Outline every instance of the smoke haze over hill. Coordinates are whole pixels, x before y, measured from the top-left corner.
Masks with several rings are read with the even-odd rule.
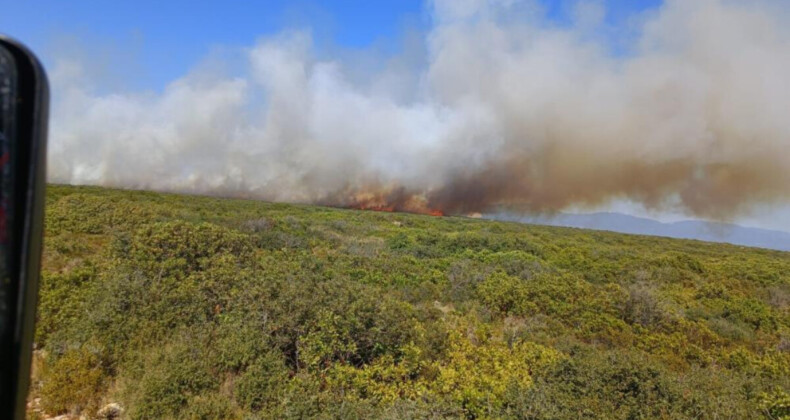
[[[438,0],[428,4],[433,25],[424,36],[408,41],[403,53],[361,65],[346,56],[328,57],[316,53],[310,30],[293,30],[263,39],[243,51],[244,68],[233,77],[204,64],[159,92],[107,93],[92,89],[87,63],[63,59],[51,70],[55,95],[49,162],[50,181],[253,197],[262,199],[422,212],[467,213],[503,208],[528,211],[557,211],[572,206],[596,206],[618,198],[640,203],[649,209],[673,209],[704,218],[725,219],[749,213],[755,206],[786,204],[790,198],[790,44],[787,3],[776,1],[673,0],[631,22],[627,45],[614,49],[606,39],[605,9],[597,2],[579,2],[571,24],[550,24],[535,3],[527,1]]]
[[[497,220],[515,221],[525,223],[610,231],[633,234],[671,237],[676,238],[693,239],[711,242],[719,242],[786,251],[790,251],[790,233],[780,231],[738,226],[738,225],[689,220],[665,223],[646,218],[636,217],[618,213],[599,213],[579,214],[557,213],[549,215],[532,215],[528,216],[504,213],[484,215],[484,217]]]

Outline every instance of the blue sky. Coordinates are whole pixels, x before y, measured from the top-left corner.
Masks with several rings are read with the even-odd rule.
[[[167,83],[183,75],[214,49],[252,45],[257,38],[291,28],[310,28],[319,45],[349,48],[365,48],[374,46],[384,49],[397,48],[399,36],[405,30],[427,30],[431,23],[429,8],[423,0],[387,0],[371,1],[355,0],[297,1],[275,0],[253,2],[233,1],[155,1],[151,0],[127,1],[53,0],[31,1],[3,0],[0,16],[0,31],[23,41],[40,54],[46,65],[59,50],[76,48],[89,57],[113,56],[109,62],[118,68],[113,70],[127,80],[122,83],[131,88],[160,89]],[[661,0],[609,0],[603,2],[607,9],[607,22],[614,26],[620,24],[636,13],[660,6]],[[561,25],[569,19],[568,15],[572,2],[568,0],[542,0],[549,20]]]

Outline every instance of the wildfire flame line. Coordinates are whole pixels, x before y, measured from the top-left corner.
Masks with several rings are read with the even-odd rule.
[[[420,214],[435,216],[444,216],[445,212],[440,209],[431,207],[428,200],[423,193],[413,193],[402,187],[381,188],[356,190],[349,190],[321,201],[325,204],[336,207],[383,212],[400,212]]]

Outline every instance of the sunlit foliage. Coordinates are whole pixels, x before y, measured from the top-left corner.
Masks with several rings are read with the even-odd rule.
[[[47,193],[45,248],[31,401],[48,414],[79,413],[91,416],[107,402],[119,402],[129,419],[402,418],[624,419],[645,418],[788,418],[790,412],[790,254],[719,244],[479,220],[382,213],[81,187],[49,186]]]

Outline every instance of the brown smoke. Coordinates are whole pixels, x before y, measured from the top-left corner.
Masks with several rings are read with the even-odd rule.
[[[335,59],[315,59],[309,32],[295,31],[264,39],[244,53],[249,65],[243,77],[230,78],[199,69],[169,85],[162,93],[98,95],[88,88],[78,65],[68,62],[52,74],[56,97],[50,160],[52,181],[247,196],[270,200],[318,203],[347,207],[432,214],[467,214],[506,208],[540,212],[561,210],[573,206],[599,206],[619,199],[640,203],[650,209],[680,211],[717,220],[747,214],[760,205],[788,205],[790,196],[790,100],[790,6],[782,1],[669,0],[660,8],[633,19],[627,30],[607,27],[604,10],[598,2],[580,1],[572,25],[560,26],[544,19],[531,0],[436,0],[430,3],[434,25],[423,39],[406,44],[403,54],[383,60],[341,54]]]

